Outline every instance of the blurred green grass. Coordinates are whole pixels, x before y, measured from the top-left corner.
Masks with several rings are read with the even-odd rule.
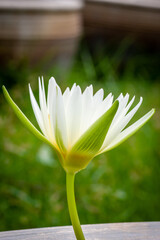
[[[84,224],[130,221],[153,221],[160,220],[160,207],[159,203],[160,199],[160,99],[160,84],[159,80],[160,72],[159,68],[157,67],[158,55],[149,55],[145,52],[141,52],[135,53],[128,57],[127,52],[128,44],[123,42],[119,48],[113,52],[99,51],[94,55],[88,49],[81,47],[70,72],[62,74],[62,69],[58,72],[57,68],[47,70],[44,75],[47,87],[48,80],[53,74],[63,90],[75,82],[83,88],[92,83],[96,92],[100,88],[104,88],[106,96],[111,91],[117,98],[120,93],[129,93],[131,97],[135,94],[137,103],[140,96],[143,96],[144,101],[132,122],[139,118],[153,107],[156,108],[156,113],[150,121],[137,133],[117,148],[111,151],[97,157],[90,163],[86,169],[77,174],[75,182],[77,203],[81,223]],[[65,183],[65,174],[58,161],[57,157],[50,147],[40,142],[23,127],[6,102],[1,93],[0,100],[0,198],[0,230],[22,229],[27,228],[66,225],[70,224],[66,198]],[[1,83],[7,85],[10,93],[14,100],[33,123],[37,126],[31,107],[28,91],[27,83],[30,82],[37,97],[38,97],[38,89],[37,78],[41,73],[40,69],[32,70],[23,65],[18,66],[11,62],[7,70],[1,69],[0,74]],[[9,83],[13,78],[13,85]]]

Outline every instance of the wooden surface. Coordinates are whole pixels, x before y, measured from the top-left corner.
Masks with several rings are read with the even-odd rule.
[[[0,10],[11,10],[9,11],[15,10],[19,11],[17,10],[23,11],[21,10],[30,11],[40,11],[38,10],[45,11],[60,11],[60,10],[64,11],[68,11],[79,10],[83,5],[83,1],[81,0],[44,0],[29,0],[31,1],[25,0],[0,0]]]
[[[160,9],[160,1],[158,0],[85,0],[88,2],[95,2],[107,4],[120,5],[125,6],[138,7],[154,9]]]
[[[148,35],[151,37],[155,37],[160,36],[160,0],[127,0],[129,1],[123,0],[86,0],[86,4],[84,10],[84,21],[85,29],[86,33],[108,33],[108,31],[113,30],[123,32],[133,32]]]
[[[10,40],[36,40],[34,39],[42,40],[65,39],[69,38],[73,38],[81,35],[82,28],[81,25],[81,13],[78,11],[68,12],[70,13],[64,12],[60,12],[56,13],[52,12],[47,13],[35,12],[37,13],[31,12],[12,12],[9,11],[5,12],[0,12],[0,39]]]
[[[84,225],[82,226],[83,230],[86,240],[160,240],[160,222],[139,222],[137,223],[122,223],[106,224]],[[14,231],[0,232],[0,239],[3,240],[59,240],[75,240],[72,227],[70,226],[66,226],[64,227],[59,227],[41,228],[37,229],[19,230]]]
[[[27,59],[31,67],[40,63],[38,62],[43,62],[48,66],[57,65],[62,68],[68,69],[75,53],[82,33],[82,18],[81,9],[83,4],[82,0],[11,0],[0,0],[0,64],[5,64],[12,59],[15,61],[20,61],[23,59]]]

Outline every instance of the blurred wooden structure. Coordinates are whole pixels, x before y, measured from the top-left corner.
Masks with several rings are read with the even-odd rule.
[[[14,0],[0,0],[0,58],[1,62],[5,62],[5,58],[10,59],[19,59],[27,57],[32,64],[37,63],[41,59],[59,62],[65,65],[69,63],[77,48],[78,41],[82,31],[81,10],[83,5],[81,0],[53,0]]]
[[[86,3],[84,11],[84,22],[85,30],[86,34],[103,34],[116,33],[120,35],[128,33],[136,34],[145,37],[156,38],[160,38],[160,0],[138,0],[140,1],[134,0],[86,0]]]
[[[97,240],[99,239],[104,240],[108,239],[109,240],[132,240],[130,239],[139,240],[160,240],[160,222],[139,222],[137,223],[121,223],[105,224],[83,225],[82,227],[86,240]],[[11,231],[5,232],[0,232],[0,240],[6,240],[43,240],[45,239],[50,240],[76,240],[71,226],[66,226],[64,227],[54,227],[34,229],[22,230]]]
[[[29,62],[33,65],[39,62],[43,62],[43,65],[51,66],[54,62],[66,69],[70,63],[77,49],[80,37],[81,37],[84,30],[86,36],[91,36],[93,41],[93,36],[99,35],[103,36],[120,38],[126,36],[127,33],[142,37],[146,41],[147,38],[152,39],[158,39],[158,46],[160,41],[160,0],[74,0],[4,0],[0,0],[0,61],[1,65],[11,59],[16,60],[28,58]]]

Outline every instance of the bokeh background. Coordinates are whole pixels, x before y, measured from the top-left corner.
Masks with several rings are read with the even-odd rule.
[[[92,83],[95,91],[102,87],[105,91],[105,95],[112,92],[116,99],[122,91],[123,94],[129,93],[131,97],[136,96],[135,105],[142,95],[144,100],[142,105],[131,122],[133,122],[152,108],[156,108],[156,112],[152,119],[137,133],[117,148],[95,158],[86,169],[77,174],[75,185],[77,203],[80,219],[82,224],[140,221],[156,221],[160,219],[160,99],[160,3],[156,1],[121,1],[115,0],[57,1],[48,0],[18,1],[0,0],[0,86],[4,84],[17,104],[32,122],[37,125],[30,103],[28,89],[28,83],[30,83],[38,99],[38,76],[44,76],[46,88],[50,77],[54,76],[63,91],[67,86],[71,87],[75,81],[83,89]],[[57,157],[51,148],[37,139],[23,127],[4,98],[0,89],[0,231],[6,230],[68,225],[70,222],[66,198],[65,181],[65,173],[60,164]]]

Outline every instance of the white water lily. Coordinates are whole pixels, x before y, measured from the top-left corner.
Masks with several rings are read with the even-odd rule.
[[[66,171],[76,172],[84,168],[93,157],[99,154],[112,149],[117,146],[131,136],[149,120],[155,111],[154,108],[137,121],[130,126],[125,128],[140,106],[142,102],[142,96],[139,102],[131,111],[129,111],[136,97],[133,97],[129,102],[129,94],[127,93],[124,97],[122,92],[113,104],[113,95],[110,93],[105,99],[103,89],[101,89],[94,94],[93,93],[93,86],[91,85],[82,92],[80,87],[74,84],[71,89],[67,88],[62,95],[62,93],[53,76],[49,81],[47,99],[46,97],[43,78],[42,77],[42,82],[39,77],[39,105],[37,102],[29,84],[29,90],[32,107],[37,121],[43,135],[32,125],[9,96],[5,88],[4,88],[4,93],[8,101],[12,106],[16,113],[24,124],[37,136],[54,147],[58,154],[62,165]]]
[[[135,98],[134,96],[129,102],[129,94],[123,95],[122,93],[113,103],[113,97],[111,93],[105,98],[103,89],[101,89],[94,94],[92,85],[88,87],[82,92],[80,87],[75,84],[71,89],[67,88],[63,94],[53,77],[49,80],[47,99],[45,93],[44,82],[39,79],[39,105],[37,102],[29,85],[30,98],[33,110],[41,132],[36,128],[33,125],[21,111],[11,98],[3,85],[3,91],[6,99],[13,109],[16,114],[25,126],[35,135],[40,139],[52,146],[58,154],[61,163],[66,172],[67,197],[69,210],[72,223],[77,240],[85,240],[80,224],[76,207],[74,192],[74,181],[75,173],[86,167],[91,160],[97,155],[110,150],[117,146],[131,136],[151,118],[155,111],[154,108],[137,121],[128,127],[125,128],[140,106],[142,102],[142,96],[139,102],[132,110],[130,110]]]

